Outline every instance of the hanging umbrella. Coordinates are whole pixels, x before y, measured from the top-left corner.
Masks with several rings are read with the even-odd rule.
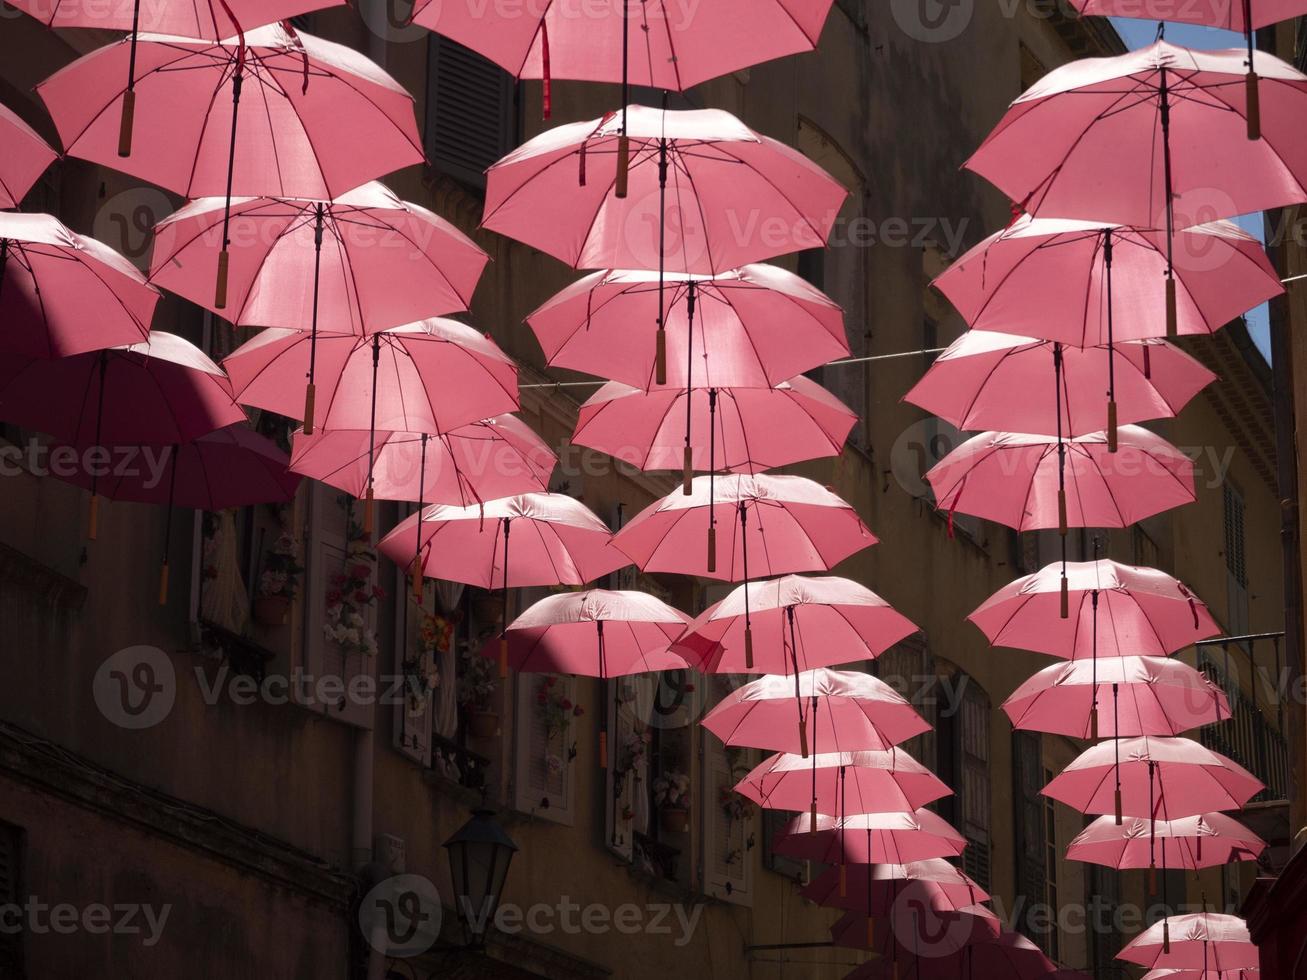
[[[772,849],[775,853],[796,859],[828,864],[869,864],[879,862],[901,864],[935,858],[953,858],[962,854],[967,840],[942,817],[925,808],[912,812],[873,813],[852,815],[839,819],[819,814],[814,824],[809,813],[800,813],[773,837]]]
[[[1222,633],[1205,604],[1180,581],[1158,570],[1127,565],[1104,559],[1092,562],[1052,563],[1003,587],[968,616],[993,645],[1032,650],[1069,660],[1143,655],[1164,657],[1200,640]],[[1059,603],[1071,614],[1058,616]]]
[[[1242,969],[1225,971],[1194,969],[1160,968],[1151,970],[1143,975],[1142,980],[1259,980],[1260,974],[1259,969]]]
[[[908,894],[919,895],[930,909],[941,912],[957,912],[989,900],[989,894],[969,876],[946,860],[935,858],[903,865],[886,863],[849,865],[845,877],[846,888],[840,892],[841,869],[829,868],[799,891],[801,896],[822,906],[860,911],[874,915],[887,915],[895,902],[905,900]]]
[[[238,401],[297,418],[305,407],[304,387],[310,362],[316,358],[325,398],[320,422],[326,430],[365,430],[371,433],[396,431],[440,434],[518,407],[517,372],[513,362],[490,338],[461,323],[439,317],[363,336],[335,334],[318,336],[314,345],[310,333],[274,327],[261,332],[224,359]],[[370,447],[364,526],[370,532],[375,485],[375,440]]]
[[[1266,846],[1264,841],[1241,823],[1219,812],[1210,812],[1173,820],[1152,822],[1131,817],[1118,826],[1110,815],[1096,819],[1071,842],[1066,855],[1069,860],[1093,863],[1120,870],[1150,867],[1155,850],[1170,851],[1171,867],[1193,869],[1216,867],[1232,862],[1256,860]]]
[[[165,538],[159,590],[159,605],[167,602],[173,508],[180,507],[214,512],[226,509],[266,503],[284,503],[293,499],[301,479],[299,475],[288,471],[289,458],[277,445],[242,422],[212,431],[190,442],[153,447],[135,445],[107,447],[111,458],[137,460],[126,466],[116,466],[104,475],[88,473],[84,467],[69,471],[52,471],[56,476],[115,501],[127,501],[166,506]],[[90,461],[83,446],[77,453],[77,460]],[[149,452],[153,451],[153,465],[147,465]]]
[[[1056,976],[1056,966],[1033,941],[1015,932],[1002,931],[990,936],[982,926],[974,928],[975,940],[954,950],[951,943],[942,949],[931,947],[914,956],[908,946],[904,945],[903,974],[914,980],[977,980],[995,978],[1006,980],[1050,980]],[[847,975],[844,980],[887,980],[898,975],[898,960],[887,963],[882,959],[868,961]]]
[[[863,910],[848,910],[830,929],[833,945],[870,951],[876,956],[845,976],[845,980],[852,978],[882,978],[892,980],[899,963],[911,964],[924,955],[933,958],[947,957],[972,944],[993,940],[1002,933],[1002,924],[996,915],[983,905],[973,905],[957,911],[943,911],[933,908],[921,897],[925,883],[904,885],[897,900],[892,900],[884,915],[869,915]],[[873,907],[870,897],[866,906]]]
[[[771,386],[849,353],[841,308],[830,298],[794,274],[773,265],[753,264],[712,276],[665,273],[664,315],[668,385],[683,387]],[[552,297],[527,318],[550,366],[570,368],[647,390],[655,385],[655,338],[631,326],[657,319],[659,274],[641,270],[605,270],[589,274]]]
[[[1262,119],[1268,123],[1266,138],[1251,142],[1243,138],[1255,115],[1246,104],[1242,51],[1195,51],[1162,42],[1114,57],[1080,59],[1055,69],[1020,96],[965,166],[993,183],[1030,214],[1098,220],[1165,229],[1166,263],[1164,302],[1167,335],[1175,335],[1179,322],[1174,256],[1177,199],[1207,207],[1219,201],[1216,217],[1227,217],[1307,201],[1307,138],[1295,123],[1307,109],[1307,77],[1267,53],[1260,58]],[[1181,218],[1178,227],[1198,222]]]
[[[213,197],[191,202],[156,226],[151,267],[151,281],[221,315],[237,326],[303,328],[307,319],[313,339],[319,332],[364,335],[436,315],[466,310],[488,256],[452,225],[421,206],[401,201],[384,185],[373,181],[330,201],[289,198],[242,198],[231,201],[229,277],[225,311],[214,305],[210,275],[224,242],[225,199]],[[304,420],[306,433],[313,433],[314,360],[311,356]]]
[[[678,640],[675,648],[705,673],[738,673],[746,670],[778,674],[806,672],[819,667],[873,659],[918,629],[913,623],[860,583],[834,576],[814,577],[787,575],[776,579],[743,584],[697,617]],[[745,631],[757,639],[750,645],[760,653],[745,664]]]
[[[16,208],[48,166],[59,156],[30,126],[6,106],[0,104],[0,141],[5,147],[4,159],[0,163],[0,209]]]
[[[1198,671],[1181,661],[1158,657],[1127,656],[1056,664],[1041,670],[1025,682],[1001,705],[1016,729],[1061,734],[1076,738],[1133,737],[1144,735],[1174,736],[1191,729],[1227,719],[1232,715],[1225,694]],[[1097,724],[1091,717],[1098,710]]]
[[[875,544],[877,540],[850,505],[831,491],[803,477],[771,475],[695,477],[691,495],[674,492],[647,507],[617,533],[613,543],[645,571],[682,573],[733,581],[749,579],[749,551],[753,551],[754,575],[770,576],[799,571],[826,571],[857,551]],[[726,560],[719,569],[716,559],[715,524],[727,525]],[[705,529],[709,533],[707,554],[698,546]],[[745,645],[751,651],[751,640],[746,636]]]
[[[269,25],[218,41],[147,33],[89,52],[36,87],[51,114],[68,154],[127,172],[189,198],[222,195],[225,200],[213,307],[226,308],[232,198],[267,195],[327,200],[391,171],[425,161],[410,94],[375,64],[350,48],[295,31],[288,23]],[[144,123],[132,142],[119,142],[130,130],[136,95],[142,97]],[[245,80],[251,81],[247,112],[239,112]],[[130,75],[134,85],[124,88],[123,78]]]
[[[1060,347],[1060,378],[1055,363],[1055,342],[974,329],[962,334],[934,363],[903,398],[963,430],[997,429],[1056,436],[1059,411],[1064,436],[1073,437],[1113,428],[1113,423],[1131,423],[1174,416],[1216,376],[1191,356],[1161,339],[1117,342],[1110,351],[1105,347]]]
[[[839,455],[858,415],[817,383],[800,376],[773,387],[681,388],[668,385],[646,391],[614,382],[605,384],[581,406],[571,442],[596,449],[643,470],[684,469],[684,487],[690,487],[694,471],[753,473],[813,458]]]
[[[666,271],[717,274],[761,259],[826,244],[847,191],[795,149],[756,133],[728,113],[718,110],[667,111],[632,105],[622,112],[630,118],[624,134],[617,115],[557,127],[537,136],[492,166],[488,172],[483,226],[546,252],[576,268],[657,268],[659,272],[655,343],[655,384],[666,384]],[[629,172],[621,166],[626,143],[631,143]],[[743,227],[744,215],[766,218]]]
[[[566,673],[607,679],[637,673],[686,668],[684,660],[667,650],[669,642],[682,631],[689,617],[651,595],[642,592],[595,589],[585,592],[572,592],[545,597],[523,612],[506,630],[509,665],[522,672]],[[608,768],[607,723],[600,734],[599,753],[602,768]]]
[[[55,359],[30,358],[14,355],[0,358],[0,420],[46,433],[61,442],[78,446],[164,446],[189,443],[210,432],[246,420],[242,409],[233,401],[226,376],[202,351],[177,335],[154,331],[147,341]],[[88,537],[95,540],[98,527],[98,477],[92,474]]]
[[[580,585],[609,573],[629,563],[611,544],[612,535],[606,524],[578,500],[558,493],[528,493],[465,507],[435,504],[403,520],[380,541],[377,549],[402,568],[413,568],[420,585],[421,575],[492,589],[497,585],[503,590],[503,629],[509,624],[509,588],[551,585]],[[500,647],[500,676],[506,675],[508,660],[507,633],[502,632]]]
[[[931,728],[910,703],[886,683],[862,672],[818,669],[789,676],[766,675],[735,690],[716,705],[700,723],[729,746],[751,746],[773,751],[808,753],[810,731],[814,752],[848,752],[864,750],[886,750]]]
[[[70,2],[66,0],[6,0],[6,4],[24,12],[54,29],[81,28],[130,32],[135,31],[217,39],[233,36],[241,27],[250,28],[294,17],[314,10],[345,5],[346,0],[143,0],[95,0],[91,2]]]
[[[1094,347],[1122,341],[1155,338],[1166,313],[1155,285],[1166,276],[1166,234],[1154,228],[1061,218],[1034,218],[1026,214],[1005,229],[989,236],[960,257],[933,282],[973,328],[1028,335],[1079,347]],[[1213,333],[1240,315],[1284,291],[1262,243],[1230,221],[1219,220],[1174,231],[1172,261],[1177,284],[1177,330],[1181,335]]]
[[[1265,787],[1261,781],[1233,761],[1188,738],[1146,737],[1105,741],[1086,749],[1040,792],[1081,812],[1143,817],[1152,820],[1171,820],[1215,810],[1239,809]]]
[[[95,239],[76,234],[51,215],[0,212],[0,352],[49,359],[146,340],[159,294],[147,284],[137,269],[120,254]]]
[[[1117,955],[1117,959],[1154,969],[1163,968],[1222,972],[1231,979],[1234,971],[1259,970],[1259,950],[1252,941],[1244,920],[1235,916],[1205,912],[1170,916],[1150,926],[1129,942]],[[1169,943],[1163,931],[1169,929]]]
[[[454,429],[440,436],[417,432],[378,431],[373,441],[367,429],[334,429],[307,436],[300,430],[293,435],[290,466],[295,471],[361,498],[366,495],[369,475],[369,453],[373,453],[372,480],[376,499],[464,505],[526,492],[544,492],[557,459],[551,450],[522,420],[513,415],[501,415]]]

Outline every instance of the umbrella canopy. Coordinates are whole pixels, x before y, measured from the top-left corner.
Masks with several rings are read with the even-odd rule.
[[[731,692],[700,723],[728,745],[751,746],[774,751],[807,753],[809,744],[815,752],[853,752],[861,750],[885,750],[931,728],[909,702],[879,678],[858,672],[816,669],[792,676],[766,675]]]
[[[822,906],[863,911],[876,915],[885,915],[896,900],[906,901],[909,894],[919,894],[931,910],[957,912],[988,900],[989,894],[965,873],[946,860],[936,858],[902,865],[885,863],[849,865],[843,877],[839,868],[829,868],[800,890],[800,895]],[[842,876],[847,886],[841,891]]]
[[[1129,942],[1117,955],[1117,959],[1151,968],[1163,968],[1217,971],[1230,975],[1229,971],[1254,970],[1259,969],[1259,950],[1252,941],[1245,920],[1232,915],[1203,912],[1192,914],[1170,916],[1150,926]],[[1169,943],[1164,943],[1164,922],[1169,931]]]
[[[999,429],[1054,436],[1058,433],[1059,409],[1063,435],[1074,437],[1106,429],[1113,420],[1104,392],[1114,388],[1115,421],[1124,424],[1174,416],[1217,376],[1181,349],[1158,339],[1116,343],[1111,350],[1104,346],[1083,348],[1062,347],[1060,377],[1054,367],[1054,342],[975,329],[962,334],[934,363],[903,398],[963,430]]]
[[[0,141],[5,147],[4,159],[0,163],[0,208],[16,208],[47,167],[57,159],[58,154],[26,123],[6,106],[0,105]]]
[[[814,825],[810,813],[800,813],[773,837],[773,852],[797,859],[829,864],[864,864],[879,863],[902,864],[934,858],[950,858],[960,856],[966,845],[966,839],[944,819],[926,808],[911,812],[897,812],[858,814],[839,819],[819,814]]]
[[[1258,969],[1242,969],[1225,971],[1193,969],[1160,968],[1151,970],[1143,975],[1142,980],[1258,980],[1260,973]]]
[[[1040,792],[1081,812],[1099,814],[1119,812],[1126,816],[1172,820],[1216,810],[1239,809],[1265,787],[1263,783],[1237,763],[1189,738],[1143,737],[1105,741],[1086,749]],[[1119,809],[1114,801],[1119,792]]]
[[[735,790],[762,807],[791,810],[808,810],[811,816],[826,814],[838,817],[861,813],[896,811],[911,812],[935,800],[951,794],[952,790],[904,750],[892,748],[880,751],[815,753],[807,758],[791,753],[777,753],[758,765],[735,786]]]
[[[813,458],[839,455],[858,415],[817,383],[801,376],[773,387],[679,388],[668,385],[645,391],[615,382],[605,384],[581,406],[572,443],[596,449],[643,470],[681,469],[688,458],[692,470],[753,473]]]
[[[979,980],[983,978],[1002,978],[1006,980],[1048,980],[1056,975],[1056,965],[1031,940],[1017,933],[1004,931],[995,936],[986,934],[982,925],[974,929],[976,940],[953,950],[951,943],[941,949],[932,947],[921,951],[919,955],[911,955],[910,947],[895,953],[903,964],[903,975],[922,980]],[[889,980],[897,974],[893,960],[887,961],[883,958],[867,962],[847,975],[845,980]]]
[[[331,200],[271,197],[233,199],[231,203],[228,294],[224,309],[214,304],[212,272],[223,244],[224,198],[211,197],[190,202],[156,226],[151,265],[151,281],[221,315],[237,326],[304,328],[311,323],[323,333],[366,334],[442,314],[466,310],[488,256],[457,228],[422,206],[400,200],[390,189],[374,180]]]
[[[189,198],[217,195],[332,198],[381,175],[425,160],[410,95],[402,86],[359,52],[276,23],[218,41],[143,33],[137,45],[126,39],[84,55],[37,86],[69,155],[119,169]],[[135,53],[134,93],[142,112],[129,156],[120,158],[120,114],[134,49]],[[243,91],[250,104],[244,114],[235,111]]]
[[[1193,462],[1178,449],[1148,430],[1135,426],[1121,426],[1117,452],[1111,452],[1107,435],[1101,432],[1061,441],[1054,437],[1006,432],[985,432],[955,448],[926,474],[940,510],[968,514],[1001,523],[1020,531],[1072,527],[1127,527],[1150,516],[1194,501]],[[1065,493],[1061,491],[1063,449],[1065,462]]]
[[[317,338],[318,422],[322,428],[441,433],[518,408],[517,373],[514,363],[489,337],[464,324],[443,318],[433,318],[361,337],[354,335],[321,335]],[[274,327],[262,331],[223,360],[238,401],[298,419],[303,416],[305,380],[312,352],[309,332]]]
[[[664,268],[668,271],[719,274],[757,260],[825,244],[848,192],[798,151],[750,129],[721,109],[670,111],[633,105],[628,107],[625,137],[630,147],[629,185],[625,196],[616,195],[621,115],[554,127],[529,141],[489,168],[483,226],[539,249],[578,269]],[[764,215],[768,220],[741,228],[741,216]],[[670,226],[670,242],[659,242]]]
[[[372,439],[367,429],[334,429],[307,436],[300,430],[293,435],[290,469],[362,498],[369,484],[369,453],[374,459],[371,470],[375,498],[468,506],[477,502],[529,492],[544,492],[558,457],[522,420],[513,415],[499,415],[436,435],[414,432],[379,431]]]
[[[90,28],[109,30],[152,32],[206,38],[212,40],[233,36],[240,30],[287,19],[317,9],[343,5],[347,0],[145,0],[98,0],[94,3],[78,3],[65,0],[14,0],[9,5],[25,12],[53,28]]]
[[[891,965],[896,958],[908,963],[913,956],[921,955],[923,933],[930,944],[928,956],[946,956],[974,943],[984,942],[998,936],[1002,930],[1001,922],[995,914],[983,905],[974,905],[955,912],[932,909],[913,896],[913,886],[905,886],[900,901],[888,909],[888,915],[869,916],[864,910],[848,910],[830,929],[832,942],[837,946],[868,950],[880,957],[869,961],[849,976],[863,976],[866,968],[889,957]],[[906,924],[912,931],[898,932]]]
[[[773,265],[752,264],[711,277],[669,272],[665,277],[665,316],[667,384],[683,388],[690,384],[704,387],[771,386],[849,353],[841,309],[834,301],[794,274]],[[527,318],[551,366],[570,368],[647,390],[655,384],[655,341],[648,333],[631,326],[657,319],[659,274],[641,270],[608,270],[592,273],[553,296]]]
[[[1227,696],[1196,669],[1180,661],[1159,657],[1123,656],[1059,663],[1043,669],[1022,684],[1002,705],[1014,728],[1084,738],[1095,737],[1092,713],[1097,705],[1098,719],[1096,735],[1104,737],[1171,736],[1231,717]]]
[[[1064,568],[1069,592],[1070,616],[1059,617],[1059,596],[1064,572],[1057,562],[1003,586],[968,617],[994,645],[1032,650],[1070,660],[1141,655],[1164,657],[1197,641],[1222,633],[1206,606],[1182,582],[1158,570],[1104,560],[1068,563]]]
[[[567,2],[543,4],[526,12],[518,8],[484,8],[474,4],[418,0],[413,5],[413,21],[477,51],[519,78],[556,78],[623,83],[680,92],[710,79],[779,57],[816,48],[832,0],[713,0],[696,7],[692,16],[682,16],[668,3],[644,4],[634,10],[620,4],[583,7]]]
[[[0,213],[0,352],[30,357],[55,358],[146,340],[159,294],[146,283],[142,275],[126,258],[97,240],[75,233],[49,214]]]
[[[1165,322],[1165,309],[1156,284],[1167,276],[1165,231],[1065,218],[1033,218],[1027,215],[973,247],[933,282],[973,328],[1025,334],[1083,348],[1154,337]],[[1177,327],[1180,334],[1211,334],[1250,309],[1284,291],[1261,242],[1229,221],[1214,221],[1174,232],[1172,259],[1177,287]]]
[[[801,571],[828,570],[846,557],[876,543],[876,539],[847,502],[811,480],[795,476],[731,476],[694,478],[690,495],[677,490],[646,508],[617,533],[613,543],[643,570],[681,573],[737,581],[750,576],[749,559],[752,553],[753,574],[769,576]],[[705,555],[702,534],[717,523],[725,525],[724,560],[717,562],[713,544]]]
[[[1111,815],[1100,817],[1078,834],[1068,847],[1066,858],[1121,869],[1150,867],[1160,852],[1165,867],[1189,869],[1214,867],[1237,861],[1256,860],[1266,846],[1264,841],[1241,823],[1219,812],[1209,812],[1179,819],[1152,821],[1135,818],[1124,819],[1119,826]]]
[[[795,673],[815,668],[875,658],[918,628],[867,587],[849,579],[831,576],[811,577],[788,575],[781,578],[742,585],[698,616],[676,642],[676,649],[690,658],[700,670],[709,673],[737,673],[747,669],[774,674]],[[746,627],[752,630],[756,655],[753,666],[746,668],[743,643]]]
[[[509,665],[522,672],[567,673],[604,679],[643,672],[686,667],[685,662],[667,650],[669,642],[683,629],[689,617],[653,596],[643,592],[596,590],[562,593],[545,597],[523,612],[507,629]]]

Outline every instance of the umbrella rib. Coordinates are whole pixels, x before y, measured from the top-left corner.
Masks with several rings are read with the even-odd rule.
[[[708,231],[709,226],[704,202],[697,189],[694,177],[690,169],[688,158],[683,149],[673,142],[675,149],[674,157],[681,165],[679,169],[683,173],[693,198],[694,210],[698,212],[703,232],[704,247],[708,255],[708,266],[715,273],[719,267],[713,256],[713,243],[709,240]],[[687,236],[681,235],[682,265],[688,267],[687,257],[688,247]],[[683,208],[681,181],[675,178],[674,182],[677,205]],[[659,220],[666,220],[666,216],[662,215]],[[676,169],[672,172],[675,176]]]
[[[676,80],[676,87],[678,91],[685,91],[685,86],[679,68],[679,60],[672,34],[668,12],[666,8],[666,0],[658,0],[658,4],[663,13],[662,18],[666,35],[672,70]],[[646,54],[650,61],[649,68],[650,82],[653,83],[653,61],[649,38],[650,32],[646,31]],[[642,18],[644,8],[642,3]]]

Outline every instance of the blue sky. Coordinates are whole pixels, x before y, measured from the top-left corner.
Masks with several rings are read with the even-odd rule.
[[[1166,41],[1187,47],[1204,49],[1245,48],[1246,41],[1243,35],[1218,29],[1171,22],[1166,25]],[[1112,18],[1112,23],[1128,47],[1132,49],[1148,46],[1154,42],[1157,30],[1156,22],[1136,19]],[[1266,305],[1261,305],[1247,314],[1249,331],[1258,348],[1270,363],[1269,325],[1269,313]],[[1238,225],[1262,241],[1265,237],[1263,218],[1261,212],[1233,219]]]

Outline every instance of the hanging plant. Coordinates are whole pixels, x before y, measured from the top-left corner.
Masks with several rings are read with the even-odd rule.
[[[346,553],[342,570],[332,577],[327,591],[324,630],[325,636],[346,654],[377,655],[377,641],[373,631],[367,624],[366,611],[386,594],[381,587],[373,582],[377,556],[371,547],[370,537],[355,518],[350,497],[340,497],[346,509]]]
[[[572,719],[585,714],[582,706],[573,702],[558,685],[559,677],[555,675],[545,675],[537,689],[536,696],[537,704],[543,708],[547,737],[551,741],[556,737],[564,735],[570,727]]]
[[[497,686],[497,668],[494,661],[468,646],[461,649],[460,656],[462,667],[458,675],[457,695],[458,701],[467,711],[488,712],[493,709],[493,699]]]
[[[304,567],[299,556],[299,545],[294,535],[292,524],[293,513],[290,505],[279,505],[274,508],[281,532],[265,554],[257,595],[261,598],[283,598],[291,602],[298,597]]]
[[[404,685],[406,708],[410,716],[419,716],[427,710],[432,692],[439,686],[440,678],[437,662],[438,653],[447,648],[452,641],[454,630],[454,623],[442,616],[420,610],[422,617],[418,633],[418,649],[406,656],[401,665]]]

